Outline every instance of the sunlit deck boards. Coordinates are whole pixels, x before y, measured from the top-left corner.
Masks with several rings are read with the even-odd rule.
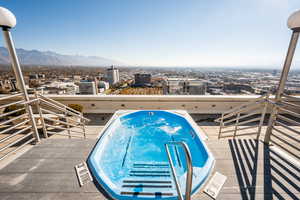
[[[74,169],[74,165],[85,159],[96,141],[96,137],[89,137],[85,140],[81,139],[65,139],[59,136],[56,136],[42,142],[34,147],[14,161],[6,167],[0,170],[0,199],[83,199],[87,200],[92,199],[108,199],[100,193],[92,182],[80,188],[78,184]],[[208,126],[201,126],[201,129],[207,133],[209,137],[207,143],[216,158],[216,165],[215,170],[220,172],[228,177],[228,178],[217,199],[241,199],[245,200],[256,199],[300,199],[300,169],[290,164],[260,142],[256,142],[250,135],[235,139],[230,138],[217,140],[218,127],[207,124],[202,124]],[[200,192],[193,197],[193,199],[211,199],[206,195]],[[100,128],[92,127],[94,136]]]

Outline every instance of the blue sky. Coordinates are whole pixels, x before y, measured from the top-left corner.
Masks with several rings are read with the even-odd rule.
[[[243,66],[280,65],[284,59],[291,33],[285,24],[290,13],[300,8],[300,0],[294,0],[47,0],[1,0],[0,5],[9,9],[16,15],[18,24],[14,30],[13,34],[17,48],[49,50],[64,54],[94,55],[114,59],[132,65],[165,66]],[[300,49],[296,56],[296,60],[300,60]]]

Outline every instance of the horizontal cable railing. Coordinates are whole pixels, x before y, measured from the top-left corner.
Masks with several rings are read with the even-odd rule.
[[[36,94],[36,98],[38,99],[37,107],[37,111],[39,114],[41,120],[40,121],[45,137],[56,134],[57,135],[61,135],[66,136],[70,138],[74,137],[81,138],[86,138],[85,124],[91,120],[84,117],[82,113],[67,106],[59,102],[58,102],[39,94]]]
[[[72,137],[81,138],[86,138],[85,124],[90,120],[85,118],[82,113],[63,104],[41,95],[35,93],[35,97],[27,101],[25,100],[23,92],[18,94],[8,95],[0,98],[0,161],[16,151],[30,143],[39,141],[39,135],[36,131],[41,128],[45,138],[54,134],[66,136],[70,138]],[[29,107],[36,112],[30,115],[28,110]]]
[[[15,152],[26,145],[37,140],[34,136],[34,128],[31,122],[30,116],[27,111],[27,106],[34,103],[35,100],[26,101],[24,98],[23,93],[17,93],[19,94],[9,95],[0,98],[0,112],[1,110],[0,119],[0,160],[2,160],[11,154]]]
[[[291,156],[295,158],[300,162],[300,103],[300,98],[298,97],[290,96],[283,93],[281,97],[277,102],[271,101],[270,102],[273,106],[276,112],[275,113],[273,124],[271,124],[270,130],[269,141],[274,145],[278,147]]]
[[[268,92],[267,94],[262,95],[259,97],[249,101],[233,108],[223,112],[224,115],[230,113],[232,113],[236,111],[242,110],[242,109],[250,106],[251,105],[255,104],[261,100],[264,101],[265,98],[269,96]],[[216,121],[219,121],[219,119],[216,119]]]
[[[240,135],[249,135],[256,134],[258,139],[260,135],[262,126],[267,109],[268,105],[269,94],[265,94],[253,100],[231,109],[222,113],[221,117],[215,120],[216,122],[220,123],[219,129],[219,133],[218,138],[227,137],[234,137]],[[239,134],[242,130],[246,130],[247,129],[257,129],[257,131],[243,133]]]

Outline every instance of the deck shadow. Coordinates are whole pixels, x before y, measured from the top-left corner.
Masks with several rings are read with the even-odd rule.
[[[259,148],[258,141],[253,139],[229,139],[229,144],[234,164],[236,174],[240,188],[241,196],[243,200],[254,200],[256,193],[257,172],[258,158],[258,152]]]
[[[264,186],[266,191],[270,190],[272,192],[266,193],[265,191],[265,199],[287,199],[300,200],[300,170],[299,166],[296,166],[277,152],[277,151],[271,148],[267,145],[264,145],[264,151],[265,161],[264,166],[265,174],[264,172],[265,178]]]
[[[300,169],[281,156],[267,145],[255,139],[229,139],[229,145],[239,186],[240,188],[241,199],[246,200],[253,200],[260,196],[259,192],[264,194],[260,195],[266,200],[277,199],[289,199],[300,200]],[[260,177],[264,182],[258,184],[258,175],[264,177]],[[263,165],[261,171],[258,171],[259,165]],[[263,152],[258,152],[261,146]],[[263,190],[261,190],[261,186],[263,186]],[[264,156],[261,158],[258,156]]]

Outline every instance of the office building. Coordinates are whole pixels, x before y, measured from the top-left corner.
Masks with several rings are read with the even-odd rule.
[[[107,80],[111,86],[119,82],[120,78],[119,77],[119,70],[113,66],[111,66],[108,70],[107,68],[106,74],[106,78]]]
[[[139,74],[134,74],[135,79],[135,83],[134,86],[139,87],[144,87],[151,86],[151,74],[143,74],[137,73]]]
[[[79,85],[79,93],[83,95],[95,95],[97,94],[95,82],[80,82]]]

